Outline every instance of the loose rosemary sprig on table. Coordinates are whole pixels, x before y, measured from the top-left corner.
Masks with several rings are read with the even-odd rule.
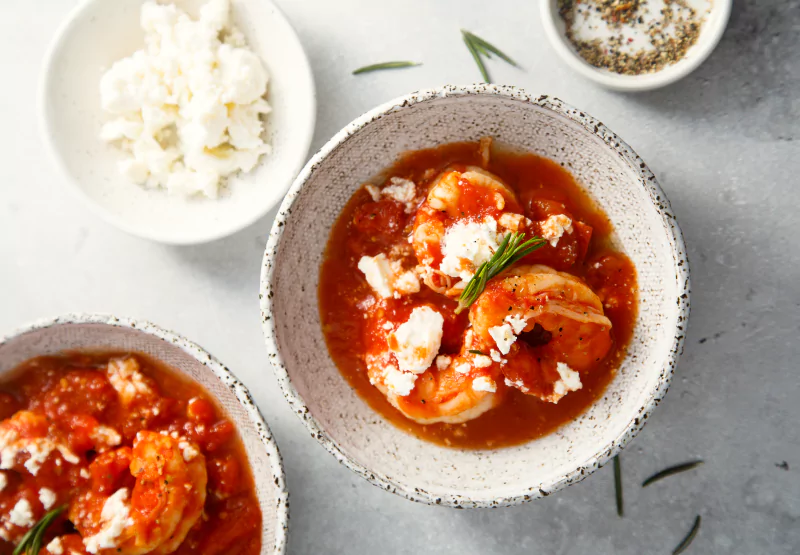
[[[13,552],[13,555],[38,555],[41,549],[45,532],[52,523],[66,508],[66,506],[61,506],[45,514],[22,538]]]
[[[678,545],[673,551],[673,555],[679,555],[685,551],[689,547],[696,537],[700,527],[702,519],[700,515],[697,515],[693,525],[691,529],[687,535]]]
[[[656,473],[648,478],[642,483],[642,487],[646,487],[655,482],[670,476],[683,472],[691,470],[703,464],[703,460],[696,460],[669,467]]]
[[[412,67],[422,65],[421,63],[409,61],[390,61],[392,62],[387,62],[369,65],[357,69],[352,72],[355,75],[374,71],[390,69],[395,69]]]
[[[506,235],[491,259],[480,266],[459,297],[459,304],[454,312],[459,313],[473,304],[485,288],[488,281],[516,262],[544,245],[547,240],[535,236],[525,242],[525,233],[515,232]]]
[[[615,494],[617,513],[619,517],[623,517],[624,515],[623,489],[621,471],[621,464],[619,455],[616,455],[613,460],[615,487]]]
[[[491,81],[481,56],[484,56],[491,59],[493,54],[514,67],[518,67],[517,63],[504,53],[490,43],[466,30],[462,29],[463,40],[476,63],[485,82],[490,83]]]

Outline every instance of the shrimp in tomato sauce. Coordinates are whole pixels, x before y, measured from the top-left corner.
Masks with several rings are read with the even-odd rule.
[[[215,554],[235,552],[244,555],[260,554],[261,512],[243,446],[232,423],[222,414],[202,387],[179,376],[166,366],[140,353],[74,353],[31,359],[10,372],[0,391],[0,552],[10,552],[33,526],[51,511],[62,510],[46,530],[42,553],[73,555]]]
[[[321,271],[319,295],[323,329],[332,358],[351,385],[371,405],[394,424],[422,438],[453,447],[491,448],[511,445],[539,437],[578,416],[600,396],[621,362],[637,316],[636,271],[626,256],[614,248],[611,223],[563,168],[537,156],[505,150],[485,139],[479,143],[457,143],[407,154],[351,198],[331,233]],[[542,238],[544,245],[488,281],[467,312],[457,311],[459,296],[483,263],[491,259],[507,235],[514,232]]]

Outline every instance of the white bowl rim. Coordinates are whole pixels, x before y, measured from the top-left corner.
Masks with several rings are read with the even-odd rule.
[[[650,393],[648,402],[640,408],[620,434],[573,470],[551,482],[541,484],[538,491],[529,491],[498,500],[490,494],[444,496],[397,483],[389,477],[366,467],[349,456],[316,420],[292,383],[278,347],[272,308],[272,280],[275,273],[274,256],[281,244],[282,234],[291,215],[292,207],[304,185],[322,162],[345,141],[375,120],[417,104],[441,98],[472,96],[499,97],[536,105],[569,119],[616,151],[639,178],[639,183],[659,212],[673,254],[678,290],[684,292],[678,299],[678,318],[686,324],[690,309],[690,285],[689,266],[682,234],[667,198],[653,174],[641,158],[623,141],[598,120],[556,98],[545,95],[534,97],[514,86],[487,84],[451,85],[414,92],[382,104],[358,117],[332,137],[308,162],[296,179],[280,207],[270,233],[263,258],[259,296],[260,300],[262,326],[270,363],[288,403],[310,432],[339,462],[377,487],[414,501],[432,505],[445,505],[460,508],[489,508],[518,505],[550,494],[582,480],[617,454],[643,427],[652,412],[667,393],[675,366],[683,350],[685,331],[677,331],[662,371],[663,378]]]
[[[47,97],[55,54],[66,39],[74,22],[91,3],[99,0],[82,0],[72,9],[58,28],[45,54],[39,77],[39,86],[37,96],[37,103],[39,115],[39,130],[48,152],[63,180],[67,183],[69,188],[88,210],[107,223],[131,235],[160,243],[174,245],[192,245],[210,242],[221,239],[241,231],[261,219],[281,201],[281,197],[271,204],[265,204],[263,208],[247,218],[242,219],[236,224],[206,235],[190,238],[178,239],[150,232],[146,226],[139,228],[120,221],[94,201],[76,182],[57,147],[51,132],[46,107]],[[296,71],[305,73],[305,77],[311,85],[310,104],[307,108],[310,113],[307,128],[300,130],[304,139],[298,156],[291,169],[291,174],[296,176],[307,158],[312,143],[316,125],[317,109],[317,100],[316,87],[312,69],[303,45],[290,21],[279,7],[271,0],[260,0],[273,8],[275,16],[285,24],[296,49],[300,63]]]
[[[286,551],[289,524],[288,493],[282,459],[276,442],[269,427],[246,387],[231,371],[216,358],[197,344],[176,333],[145,320],[111,316],[106,314],[71,313],[51,318],[44,318],[18,328],[6,335],[0,336],[0,347],[26,334],[64,325],[98,324],[135,330],[154,336],[178,348],[208,368],[225,384],[229,384],[236,397],[247,413],[270,459],[270,464],[277,492],[274,503],[277,507],[277,518],[273,555],[283,555]],[[264,545],[261,552],[266,554]]]
[[[696,70],[713,52],[724,34],[732,10],[732,0],[713,0],[713,9],[718,10],[719,16],[715,18],[713,27],[709,27],[706,22],[701,30],[701,38],[692,48],[692,56],[677,62],[655,73],[636,75],[622,75],[600,69],[590,65],[568,44],[565,36],[557,27],[555,19],[559,17],[554,9],[551,0],[540,0],[542,25],[552,46],[569,67],[584,77],[612,90],[631,92],[639,92],[660,88],[678,81]]]

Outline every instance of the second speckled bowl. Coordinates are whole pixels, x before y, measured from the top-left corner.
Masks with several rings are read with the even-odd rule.
[[[381,488],[416,501],[460,507],[487,507],[512,505],[543,496],[579,481],[605,463],[637,433],[665,393],[682,347],[689,306],[689,272],[681,234],[666,198],[646,165],[625,143],[594,118],[555,99],[530,96],[517,88],[488,85],[434,89],[403,97],[372,110],[340,131],[307,163],[281,206],[266,247],[261,284],[262,321],[270,359],[288,401],[316,439],[346,466]],[[361,184],[391,164],[400,153],[455,141],[476,140],[487,134],[505,144],[550,158],[567,167],[613,221],[617,243],[634,262],[639,276],[640,310],[629,352],[603,397],[582,416],[548,436],[516,447],[483,451],[449,449],[427,443],[400,430],[379,416],[351,389],[329,357],[320,324],[317,296],[320,265],[331,228],[347,200]]]

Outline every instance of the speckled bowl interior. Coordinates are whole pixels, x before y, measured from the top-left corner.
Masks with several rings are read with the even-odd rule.
[[[417,501],[463,507],[487,507],[514,504],[549,494],[590,474],[618,451],[638,431],[665,393],[682,345],[688,309],[688,271],[682,239],[667,201],[644,162],[623,142],[594,118],[549,97],[532,97],[513,87],[481,86],[451,87],[409,95],[371,111],[342,130],[307,164],[284,201],[267,246],[262,277],[262,316],[269,354],[287,398],[312,433],[338,460],[380,487]],[[582,416],[550,435],[517,447],[482,451],[442,448],[401,431],[373,411],[348,385],[330,359],[321,329],[317,301],[319,269],[329,232],[345,203],[362,183],[392,163],[400,153],[455,141],[476,140],[487,134],[511,146],[555,160],[567,168],[610,217],[615,227],[615,241],[635,263],[639,278],[640,310],[628,355],[603,397]]]
[[[60,353],[66,350],[105,350],[141,352],[161,360],[175,370],[203,385],[216,399],[235,424],[245,447],[254,477],[263,518],[261,554],[266,555],[277,555],[285,553],[288,525],[287,494],[280,455],[268,428],[244,385],[223,365],[200,347],[175,334],[148,323],[103,316],[74,315],[32,325],[5,339],[0,339],[0,376],[26,360],[37,356]]]

